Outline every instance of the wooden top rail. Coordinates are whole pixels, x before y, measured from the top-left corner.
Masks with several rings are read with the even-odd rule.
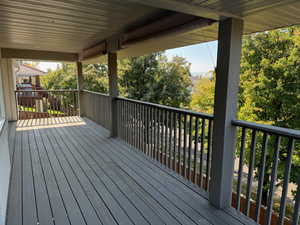
[[[284,128],[268,125],[253,123],[255,122],[250,122],[239,120],[235,120],[231,122],[233,123],[232,124],[236,126],[243,127],[260,131],[266,132],[272,134],[280,135],[282,136],[291,137],[295,139],[300,139],[300,132],[299,130]]]
[[[60,90],[15,90],[15,92],[76,92],[79,90],[75,89],[64,89]]]
[[[107,94],[102,93],[98,92],[97,92],[86,90],[85,89],[83,90],[82,91],[87,93],[99,95],[109,97],[109,95]]]
[[[181,109],[173,107],[162,105],[154,103],[145,102],[143,101],[130,99],[122,97],[118,97],[115,99],[120,100],[128,101],[130,102],[140,104],[154,107],[167,110],[169,111],[178,112],[184,114],[188,114],[194,116],[195,116],[212,120],[214,118],[212,114],[211,116],[210,114],[196,112],[184,109]]]

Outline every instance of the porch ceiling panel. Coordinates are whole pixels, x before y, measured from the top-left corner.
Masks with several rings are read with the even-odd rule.
[[[245,22],[245,28],[244,33],[247,34],[269,30],[297,24],[300,24],[300,1],[290,1],[292,0],[280,1],[258,0],[252,1],[236,0],[232,1],[212,0],[193,0],[195,1],[186,0],[191,5],[197,6],[197,2],[202,6],[208,7],[219,12],[224,12],[236,15],[243,18]],[[218,28],[218,24],[215,23],[211,25],[189,32],[178,35],[163,38],[158,41],[147,41],[127,49],[120,50],[120,58],[130,56],[135,56],[151,52],[177,47],[217,40]],[[177,0],[169,0],[166,2],[177,2]],[[188,14],[188,9],[184,11]]]
[[[123,37],[121,36],[131,30],[159,20],[166,15],[170,15],[175,11],[182,13],[182,18],[190,19],[186,14],[216,20],[229,16],[245,19],[245,34],[253,33],[296,24],[300,24],[300,0],[176,0],[149,0],[145,1],[135,0],[46,0],[0,0],[0,12],[2,16],[0,22],[0,48],[29,49],[36,50],[79,53],[113,36]],[[149,40],[145,38],[140,41],[129,46],[125,46],[120,50],[119,57],[135,56],[157,51],[215,40],[217,39],[218,24],[214,23],[207,26],[197,28]],[[86,61],[89,62],[99,62],[99,57]],[[163,24],[156,28],[163,30]],[[148,28],[144,27],[146,35]],[[180,25],[180,20],[175,23]]]
[[[19,48],[54,51],[69,52],[78,52],[102,39],[105,39],[116,33],[122,32],[122,30],[145,19],[161,13],[163,10],[118,0],[103,0],[99,1],[95,0],[65,0],[61,1],[55,0],[46,0],[42,1],[36,0],[0,0],[0,7],[1,18],[0,25],[0,32],[1,38],[0,43],[0,47]]]

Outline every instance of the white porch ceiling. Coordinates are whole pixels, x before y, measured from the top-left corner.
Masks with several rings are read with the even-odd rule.
[[[245,22],[245,34],[288,26],[300,23],[300,0],[294,0],[180,0],[149,0],[145,1],[135,0],[20,0],[0,0],[0,11],[1,15],[0,26],[0,48],[9,48],[78,53],[90,46],[115,35],[121,34],[130,28],[156,18],[171,11],[177,11],[183,13],[220,20],[226,16],[242,18]],[[209,26],[159,39],[141,42],[120,51],[120,57],[139,55],[155,51],[178,47],[215,40],[217,39],[218,24],[216,23]]]

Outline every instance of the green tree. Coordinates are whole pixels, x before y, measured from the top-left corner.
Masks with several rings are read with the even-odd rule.
[[[190,65],[184,58],[175,56],[172,60],[168,61],[167,57],[161,53],[154,53],[146,56],[129,58],[126,63],[127,65],[123,67],[123,71],[121,72],[120,81],[121,88],[123,93],[126,97],[166,105],[177,107],[187,107],[190,101],[190,89],[191,85],[190,76]]]
[[[212,114],[213,114],[214,106],[214,97],[215,85],[215,81],[213,77],[211,78],[203,77],[198,80],[195,85],[193,89],[191,100],[191,104],[190,105],[191,109],[196,111],[201,112]]]
[[[241,76],[239,106],[239,118],[241,119],[259,122],[276,126],[296,129],[300,129],[300,119],[299,115],[300,109],[300,82],[299,78],[300,70],[300,54],[299,27],[292,27],[292,28],[276,30],[247,36],[244,40],[241,64]],[[266,202],[272,165],[272,157],[274,149],[274,136],[270,140],[270,145],[268,151],[266,167],[266,173],[264,181],[264,186],[263,201]],[[282,140],[278,170],[278,187],[284,177],[284,167],[287,155],[286,144],[288,140]],[[293,157],[293,164],[291,174],[291,181],[295,182],[300,173],[300,150],[297,144],[295,150]],[[256,150],[256,168],[260,168],[259,161],[260,153]]]
[[[59,89],[77,89],[77,79],[76,75],[77,73],[75,64],[69,64],[63,63],[61,67],[54,71],[50,71],[47,75],[42,77],[41,82],[43,88],[48,90]],[[88,90],[106,93],[108,92],[107,66],[103,64],[83,64],[83,71],[84,81],[83,88]]]
[[[300,81],[299,77],[300,71],[300,31],[299,27],[295,26],[287,29],[282,29],[250,35],[245,37],[243,41],[241,64],[240,89],[239,98],[239,110],[238,115],[239,119],[277,126],[295,129],[300,129],[300,119],[299,115],[300,109]],[[191,108],[198,111],[212,113],[213,111],[214,82],[207,79],[201,79],[195,86],[192,95]],[[272,166],[272,158],[274,151],[275,138],[271,137],[269,141],[269,145],[266,166],[266,173],[264,178],[263,202],[266,203],[270,177]],[[287,140],[283,138],[281,146],[278,173],[277,186],[280,186],[284,175],[284,167],[287,155]],[[293,161],[291,175],[291,182],[296,182],[300,172],[300,145],[296,144],[293,156]],[[259,162],[262,145],[262,136],[258,135],[257,140],[255,162],[255,175],[258,176]],[[247,140],[246,162],[248,163],[249,156],[250,134],[247,134]]]
[[[42,76],[41,79],[41,85],[44,89],[48,90],[63,89],[76,89],[77,87],[76,73],[76,69],[75,64],[67,64],[63,63],[61,68],[58,69],[54,71],[49,71],[49,72],[46,76]]]
[[[83,88],[92,91],[104,93],[108,93],[108,70],[107,65],[103,64],[84,64],[83,67],[83,71],[84,81]]]

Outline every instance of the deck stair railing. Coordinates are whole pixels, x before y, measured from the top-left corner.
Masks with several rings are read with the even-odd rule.
[[[299,171],[299,166],[295,162],[300,158],[296,154],[299,147],[300,131],[241,121],[233,121],[232,123],[237,129],[235,163],[234,169],[232,197],[232,206],[260,224],[269,225],[299,225],[300,196],[300,178],[295,171]],[[140,101],[124,98],[116,97],[118,136],[140,151],[174,171],[190,181],[196,184],[205,191],[209,192],[210,180],[213,126],[213,116],[206,114]],[[111,124],[111,108],[109,96],[97,93],[84,91],[85,98],[84,109],[86,116],[109,129]],[[291,180],[292,169],[297,182],[293,184]],[[279,168],[283,170],[283,176],[278,175]]]
[[[78,116],[78,90],[15,90],[16,106],[17,114],[19,120],[25,119],[42,118],[61,117],[66,116]]]

